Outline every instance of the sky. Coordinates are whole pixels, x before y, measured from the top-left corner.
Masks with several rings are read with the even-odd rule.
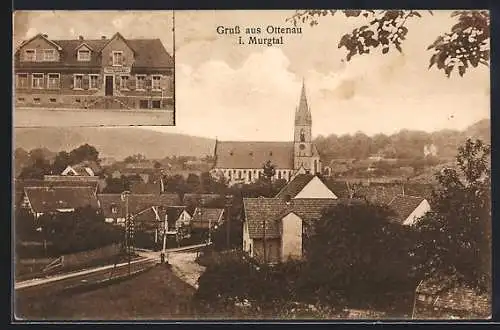
[[[263,45],[238,45],[236,36],[217,34],[217,26],[240,27],[292,26],[285,21],[295,11],[177,11],[175,15],[176,103],[176,127],[144,127],[149,129],[229,140],[291,140],[293,136],[293,116],[299,101],[302,80],[306,85],[307,95],[312,114],[314,136],[363,132],[369,135],[380,133],[390,134],[403,129],[430,131],[442,129],[463,129],[477,121],[490,116],[489,68],[481,67],[470,71],[462,78],[457,75],[447,78],[443,72],[435,69],[427,70],[431,52],[426,50],[439,34],[449,31],[454,22],[449,11],[434,11],[434,16],[424,12],[421,18],[408,21],[409,34],[403,44],[403,54],[393,50],[384,56],[378,52],[345,61],[346,51],[337,47],[340,37],[362,23],[359,18],[347,18],[341,14],[322,18],[317,26],[303,25],[302,35],[284,35],[284,45],[270,47]],[[111,35],[118,31],[126,37],[160,37],[168,51],[172,49],[171,12],[123,12],[63,12],[21,13],[15,17],[14,39],[24,39],[42,31],[53,38],[67,38],[81,35],[98,38],[102,35]]]

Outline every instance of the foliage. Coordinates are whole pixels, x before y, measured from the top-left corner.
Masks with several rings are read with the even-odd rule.
[[[444,274],[457,277],[462,281],[480,290],[489,290],[491,283],[491,227],[490,154],[490,147],[479,140],[473,141],[469,138],[464,145],[459,148],[457,158],[458,170],[452,169],[445,169],[437,175],[439,186],[432,199],[432,212],[427,213],[416,226],[419,231],[418,241],[415,248],[415,252],[420,259],[420,268],[423,273],[428,276]]]
[[[427,49],[434,52],[430,59],[429,69],[435,65],[439,69],[443,70],[448,78],[455,68],[462,77],[471,63],[474,68],[480,63],[489,66],[490,19],[488,10],[461,10],[452,12],[451,16],[457,18],[458,22],[452,26],[451,31],[439,37]],[[402,44],[408,33],[407,23],[411,20],[422,17],[421,11],[411,10],[341,10],[346,17],[363,18],[367,23],[355,29],[350,33],[343,35],[338,44],[339,49],[343,47],[347,50],[347,62],[355,55],[369,54],[373,49],[381,49],[382,54],[387,54],[392,47],[402,53]],[[287,19],[295,24],[307,23],[311,26],[316,26],[322,17],[335,15],[339,10],[298,10],[293,16]],[[433,11],[428,11],[431,15]]]
[[[378,293],[388,288],[395,289],[413,284],[413,279],[411,275],[413,261],[409,253],[412,240],[411,232],[406,228],[397,224],[389,222],[392,213],[387,207],[369,204],[361,204],[345,205],[341,204],[324,212],[323,216],[317,223],[305,248],[307,252],[306,271],[300,280],[299,291],[312,291],[322,300],[331,302],[338,299],[338,295],[351,298]]]
[[[125,191],[129,191],[131,188],[131,182],[129,177],[123,175],[119,178],[107,177],[106,180],[106,185],[103,189],[102,193],[114,194],[121,193]]]
[[[33,215],[30,211],[20,207],[16,207],[14,219],[15,221],[16,242],[25,241],[38,241],[40,237],[39,233],[36,230],[35,219]]]
[[[274,176],[275,176],[276,170],[276,166],[269,160],[263,164],[263,175],[266,180],[271,181]]]
[[[24,167],[19,175],[20,180],[21,179],[37,179],[41,180],[45,177],[43,176],[51,173],[51,168],[49,162],[47,161],[43,158],[36,158],[31,165]]]
[[[146,157],[144,155],[140,154],[136,154],[134,155],[128,156],[124,159],[124,163],[129,164],[139,163],[145,161],[146,159]]]
[[[84,161],[92,161],[99,162],[99,153],[95,147],[88,144],[84,144],[74,149],[69,152],[69,158],[71,162],[71,166],[73,164],[77,164]]]
[[[110,224],[105,223],[103,216],[94,209],[90,207],[84,207],[71,212],[44,214],[39,218],[39,222],[46,239],[54,244],[54,248],[61,254],[77,252],[94,249],[120,242],[123,236],[122,230]]]

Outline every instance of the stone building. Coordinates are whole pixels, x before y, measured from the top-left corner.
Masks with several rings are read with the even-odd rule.
[[[80,108],[87,109],[174,109],[174,61],[159,39],[126,39],[119,32],[110,38],[90,39],[81,38],[70,40],[51,40],[47,35],[39,34],[21,43],[14,55],[15,79],[15,107]]]
[[[224,177],[230,184],[254,182],[263,175],[263,165],[269,160],[275,167],[276,172],[274,178],[290,181],[297,172],[301,169],[313,174],[321,172],[321,163],[320,156],[316,147],[312,140],[312,118],[306,95],[305,84],[303,84],[299,104],[295,112],[294,131],[294,137],[293,141],[280,142],[258,141],[247,142],[241,141],[216,141],[215,150],[215,165],[211,172],[214,177]]]

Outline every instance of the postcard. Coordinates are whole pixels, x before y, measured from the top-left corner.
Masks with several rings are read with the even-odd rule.
[[[44,127],[19,127],[14,130],[13,181],[15,318],[20,321],[123,320],[189,321],[286,320],[474,320],[491,318],[491,160],[489,11],[482,10],[333,10],[175,11],[175,94],[169,81],[166,101],[175,96],[175,126],[154,126],[152,114],[158,112],[154,90],[171,71],[161,71],[160,83],[153,79],[159,71],[145,65],[140,73],[137,64],[156,60],[150,55],[172,54],[170,28],[172,17],[168,12],[50,13],[22,14],[18,38],[25,40],[19,54],[31,59],[59,57],[58,48],[73,52],[73,64],[42,71],[40,63],[19,63],[23,69],[16,72],[17,117],[44,118]],[[141,127],[114,127],[119,117],[105,109],[78,108],[98,93],[104,101],[123,99],[140,107],[125,114],[148,113]],[[104,127],[68,127],[69,119],[50,123],[49,111],[35,107],[35,97],[42,107],[52,98],[78,122],[77,113],[110,114]],[[150,103],[141,113],[141,96]],[[99,68],[82,70],[95,60]],[[113,65],[133,59],[135,65]],[[54,94],[47,86],[61,86]],[[174,70],[169,59],[164,70]]]

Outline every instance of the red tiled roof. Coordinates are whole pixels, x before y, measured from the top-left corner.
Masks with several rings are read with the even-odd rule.
[[[100,53],[104,47],[111,39],[89,39],[81,40],[77,39],[69,40],[49,40],[63,48],[60,52],[60,62],[38,62],[34,63],[20,62],[16,55],[16,67],[29,67],[33,66],[48,67],[73,66],[93,68],[92,67],[101,67],[101,57]],[[130,48],[134,51],[135,60],[132,68],[173,68],[173,57],[167,52],[160,39],[125,39]],[[91,56],[91,60],[87,62],[77,61],[77,48],[83,43],[87,44],[92,49]],[[24,47],[21,44],[20,48]]]
[[[95,189],[88,187],[59,187],[26,187],[24,190],[32,208],[35,213],[39,213],[54,212],[61,209],[74,209],[89,206],[94,208],[98,208],[98,204],[95,192]]]
[[[273,165],[278,169],[294,169],[294,153],[293,142],[253,142],[231,141],[218,141],[216,147],[216,168],[240,169],[259,169],[263,167],[264,163],[270,160]]]
[[[293,198],[314,178],[314,175],[310,174],[300,174],[296,176],[282,188],[282,190],[274,197],[279,198],[284,198],[288,197]]]
[[[421,197],[410,196],[406,195],[396,195],[388,204],[389,208],[395,212],[395,215],[392,220],[399,223],[403,223],[410,215],[425,199]]]
[[[169,206],[181,206],[181,202],[177,194],[129,194],[129,214],[135,214],[153,206],[161,206],[165,208]],[[125,202],[121,200],[121,194],[99,194],[98,198],[100,203],[101,208],[106,218],[113,218],[124,217],[126,213],[125,206]],[[116,207],[117,213],[112,212],[112,207]]]
[[[191,228],[201,228],[208,229],[209,225],[213,226],[221,223],[223,214],[225,209],[219,208],[196,208],[194,212],[193,211],[193,216],[191,220]]]
[[[308,226],[321,218],[323,210],[336,205],[362,202],[361,200],[347,199],[294,199],[288,205],[284,200],[276,198],[243,198],[245,216],[245,220],[248,224],[249,234],[251,238],[262,238],[264,235],[264,221],[265,223],[265,234],[267,238],[277,238],[281,236],[279,224],[279,220],[287,214],[292,212],[298,215]]]

